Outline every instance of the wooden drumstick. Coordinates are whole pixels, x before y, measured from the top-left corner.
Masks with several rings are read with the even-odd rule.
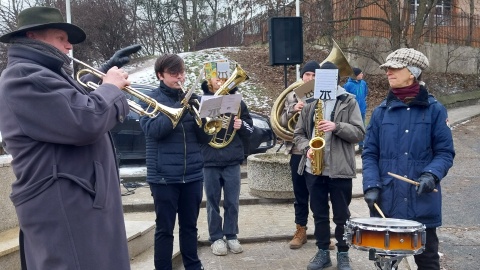
[[[379,206],[375,203],[374,202],[374,206],[379,213],[383,218],[386,218]]]
[[[416,186],[417,186],[421,185],[417,182],[404,177],[390,172],[388,172],[388,176],[389,175],[400,180],[407,182]],[[433,192],[438,192],[438,190],[436,189],[434,189]]]

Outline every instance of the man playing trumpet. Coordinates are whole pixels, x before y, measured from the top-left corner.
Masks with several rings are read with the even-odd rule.
[[[7,151],[13,156],[12,167],[17,179],[12,185],[11,199],[16,209],[20,230],[20,249],[22,269],[130,269],[130,265],[120,191],[118,169],[116,165],[113,143],[108,131],[125,118],[130,110],[127,101],[121,89],[130,84],[127,73],[119,68],[129,60],[129,55],[139,50],[139,45],[118,52],[100,68],[106,73],[102,84],[94,91],[88,92],[72,78],[71,60],[67,55],[73,44],[84,42],[86,35],[82,29],[72,24],[65,23],[59,9],[47,7],[33,7],[24,10],[18,14],[18,29],[0,37],[1,42],[11,44],[8,48],[8,64],[0,79],[0,128]]]
[[[321,270],[332,265],[329,250],[330,239],[329,194],[333,212],[333,220],[336,225],[335,232],[337,251],[337,270],[350,270],[348,251],[349,247],[343,237],[345,225],[350,216],[349,207],[352,197],[352,178],[356,177],[354,144],[363,139],[365,131],[358,104],[354,96],[347,93],[342,87],[338,86],[337,78],[337,94],[334,100],[317,100],[307,104],[303,107],[294,132],[294,143],[303,154],[298,169],[298,174],[304,175],[310,198],[310,206],[313,213],[315,228],[314,233],[318,250],[316,254],[311,260],[307,268],[309,270]],[[319,133],[323,135],[324,142],[320,172],[311,165],[315,154],[309,142]],[[338,69],[336,65],[327,61],[321,65],[320,69]]]
[[[177,214],[178,216],[180,249],[185,270],[199,270],[203,268],[197,252],[197,222],[203,194],[203,158],[200,147],[200,143],[207,143],[210,137],[205,134],[202,126],[198,126],[191,111],[185,110],[178,124],[174,124],[164,112],[153,118],[146,116],[140,117],[140,125],[146,137],[147,173],[147,178],[154,201],[156,217],[156,223],[154,249],[154,259],[155,269],[172,269],[172,258],[174,239],[173,235]],[[185,106],[182,102],[185,96],[182,90],[182,86],[185,80],[185,64],[182,58],[175,54],[164,54],[157,58],[154,67],[155,73],[160,82],[158,88],[151,92],[151,97],[160,103],[171,108],[180,108]]]

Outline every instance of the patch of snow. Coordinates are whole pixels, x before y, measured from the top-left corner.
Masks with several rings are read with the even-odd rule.
[[[222,59],[226,59],[230,61],[231,69],[232,73],[235,68],[235,62],[227,57],[224,53],[226,51],[234,51],[239,49],[236,47],[221,47],[219,48],[213,48],[192,52],[177,53],[179,56],[183,58],[186,66],[186,73],[185,88],[189,89],[196,80],[205,62]],[[132,83],[152,85],[157,86],[159,82],[154,73],[154,65],[157,57],[156,57],[134,64],[135,67],[127,66],[125,68],[129,73],[129,79]],[[269,109],[268,105],[271,101],[269,97],[262,95],[262,91],[258,91],[258,84],[250,75],[250,79],[241,83],[238,87],[243,96],[244,101],[248,107],[254,107],[268,110]],[[200,95],[203,94],[199,83],[196,87],[195,93]],[[248,74],[248,70],[244,71]]]

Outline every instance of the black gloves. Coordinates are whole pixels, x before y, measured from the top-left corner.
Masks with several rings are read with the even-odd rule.
[[[417,192],[417,196],[424,193],[428,193],[432,192],[435,188],[437,181],[438,183],[438,179],[434,174],[427,172],[423,172],[417,180],[418,183],[419,181],[419,185],[416,188]]]
[[[380,189],[378,188],[370,188],[372,189],[368,189],[364,195],[364,199],[368,206],[370,210],[371,211],[375,211],[374,203],[376,203],[379,198]]]
[[[136,44],[121,49],[115,52],[114,54],[108,61],[101,65],[101,70],[105,72],[107,71],[114,66],[117,66],[119,69],[130,61],[130,55],[140,51],[142,45]]]
[[[192,94],[188,102],[189,105],[196,108],[198,111],[200,102],[200,98],[197,94],[193,93]],[[186,93],[182,93],[180,96],[180,102],[181,100],[182,102],[186,95]]]

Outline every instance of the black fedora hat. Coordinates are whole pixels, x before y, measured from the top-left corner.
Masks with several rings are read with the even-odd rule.
[[[17,19],[18,23],[18,29],[0,37],[0,42],[9,43],[13,37],[22,35],[28,31],[51,28],[64,30],[68,35],[68,39],[71,44],[77,44],[85,40],[86,36],[85,32],[79,27],[69,23],[65,23],[61,13],[59,9],[48,7],[31,7],[20,12]]]

